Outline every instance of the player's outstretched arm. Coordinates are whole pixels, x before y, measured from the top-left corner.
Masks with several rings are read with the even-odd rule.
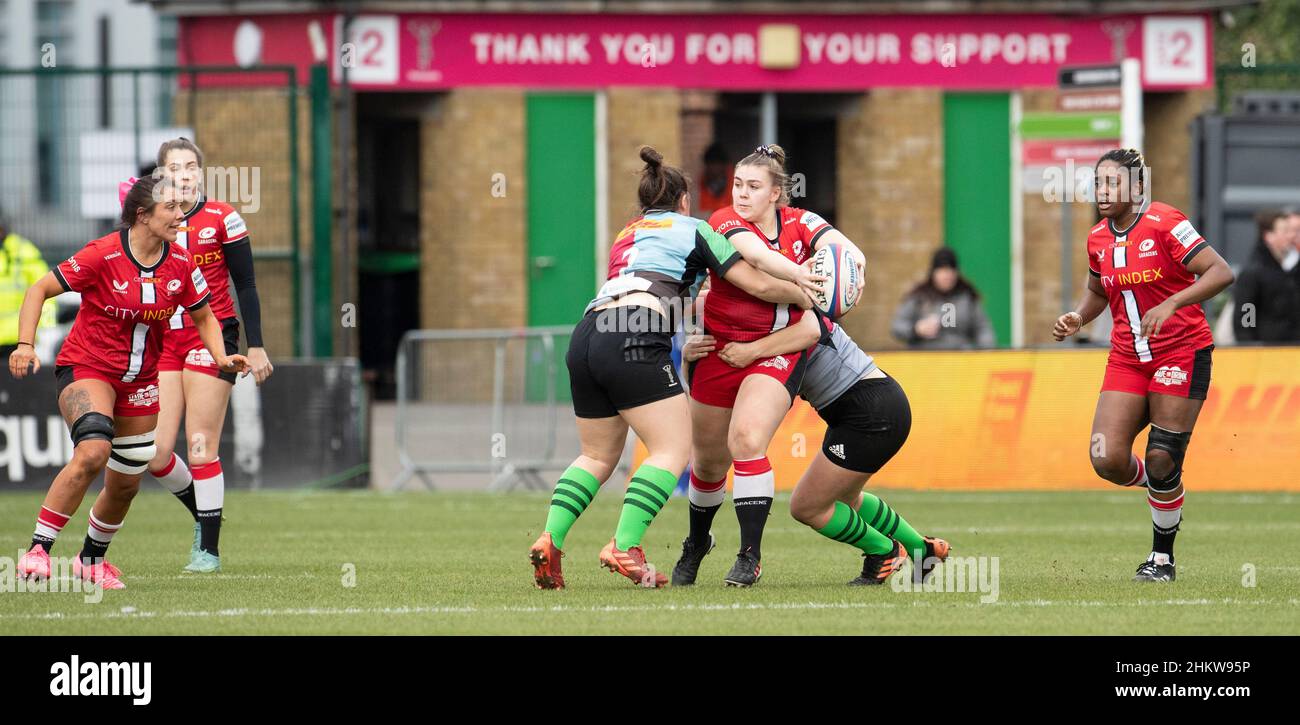
[[[791,282],[776,278],[760,271],[743,259],[731,265],[724,275],[724,279],[744,291],[766,302],[794,304],[805,310],[811,308],[811,300],[801,287]]]
[[[821,292],[821,283],[827,278],[812,273],[809,269],[794,262],[770,248],[753,232],[745,231],[727,237],[744,259],[761,271],[780,279],[795,283],[804,289],[813,292]]]
[[[821,338],[821,327],[816,314],[809,313],[802,316],[799,322],[751,342],[729,342],[718,354],[722,360],[733,367],[743,368],[760,359],[807,350]]]
[[[40,362],[36,355],[34,347],[36,334],[45,301],[62,293],[65,289],[52,272],[47,272],[27,289],[19,313],[19,334],[16,349],[11,353],[9,363],[11,375],[20,379],[26,376],[30,368],[33,374],[40,370]]]
[[[1108,304],[1104,288],[1098,278],[1089,273],[1087,277],[1083,297],[1075,309],[1060,316],[1054,325],[1053,334],[1054,339],[1059,342],[1076,333],[1084,326],[1096,318],[1106,308]]]
[[[201,340],[217,364],[219,369],[225,372],[246,373],[251,369],[248,359],[242,355],[227,356],[220,326],[211,310],[210,305],[205,303],[200,306],[189,310]]]

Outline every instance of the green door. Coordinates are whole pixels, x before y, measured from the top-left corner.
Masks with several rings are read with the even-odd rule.
[[[956,251],[962,272],[981,293],[984,307],[995,329],[998,345],[1007,347],[1011,341],[1011,161],[1010,98],[1007,93],[947,93],[944,97],[944,185],[945,243]]]
[[[531,94],[527,99],[527,146],[529,326],[576,325],[583,309],[595,294],[596,206],[596,160],[595,97],[591,94]],[[532,401],[545,398],[545,361],[539,344],[529,351],[528,395]],[[563,362],[568,338],[556,340],[558,368],[557,392],[561,400],[569,399],[568,374]]]

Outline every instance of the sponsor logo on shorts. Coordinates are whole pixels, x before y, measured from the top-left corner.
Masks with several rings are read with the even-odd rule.
[[[128,394],[128,403],[133,406],[142,407],[152,407],[158,405],[159,395],[159,391],[156,384],[151,384],[142,388],[136,390]]]
[[[1181,385],[1187,383],[1188,379],[1188,372],[1183,370],[1177,366],[1163,366],[1154,372],[1153,379],[1159,383],[1168,386]]]
[[[210,352],[204,347],[199,347],[188,351],[185,359],[185,364],[190,366],[208,368],[212,368],[216,367],[215,361]]]
[[[844,448],[844,444],[836,444],[829,447],[828,450],[833,454],[842,460],[846,460],[846,457]]]
[[[668,377],[668,387],[676,387],[677,385],[671,364],[667,364],[661,367]]]
[[[790,365],[789,359],[786,356],[783,355],[770,358],[758,364],[759,367],[771,367],[781,371],[785,371],[789,369]]]

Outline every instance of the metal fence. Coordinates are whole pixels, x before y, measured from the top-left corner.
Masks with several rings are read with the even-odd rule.
[[[298,87],[295,67],[244,68],[206,67],[0,69],[0,206],[10,230],[33,241],[51,266],[115,227],[118,214],[118,184],[154,162],[160,142],[180,135],[194,140],[205,152],[207,196],[231,203],[244,217],[252,234],[268,349],[276,357],[292,354],[302,305],[300,294],[299,106],[307,97]]]
[[[392,487],[400,490],[417,478],[428,488],[436,487],[432,474],[488,474],[488,487],[494,491],[522,486],[544,490],[550,488],[538,471],[566,465],[573,452],[565,448],[562,461],[556,459],[560,401],[567,398],[567,389],[560,390],[571,326],[557,326],[521,329],[419,330],[407,332],[399,343],[396,362],[397,396],[395,431],[397,454],[401,469]]]

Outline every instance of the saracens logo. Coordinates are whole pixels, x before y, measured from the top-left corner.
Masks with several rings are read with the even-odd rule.
[[[1164,385],[1169,386],[1181,385],[1187,383],[1188,377],[1188,372],[1183,370],[1177,366],[1163,366],[1153,373],[1153,379],[1157,382]]]
[[[778,370],[783,371],[787,370],[790,366],[789,359],[783,355],[779,355],[765,360],[757,366],[762,367],[772,367]]]
[[[205,244],[215,243],[214,237],[216,236],[217,231],[217,227],[203,227],[198,234],[198,239],[200,243]]]
[[[133,406],[142,407],[152,407],[158,404],[159,396],[159,390],[156,384],[151,384],[142,388],[136,390],[128,394],[128,403]]]
[[[1154,249],[1156,243],[1154,239],[1148,239],[1141,242],[1138,247],[1139,251],[1139,258],[1147,258],[1159,255],[1159,250]]]

